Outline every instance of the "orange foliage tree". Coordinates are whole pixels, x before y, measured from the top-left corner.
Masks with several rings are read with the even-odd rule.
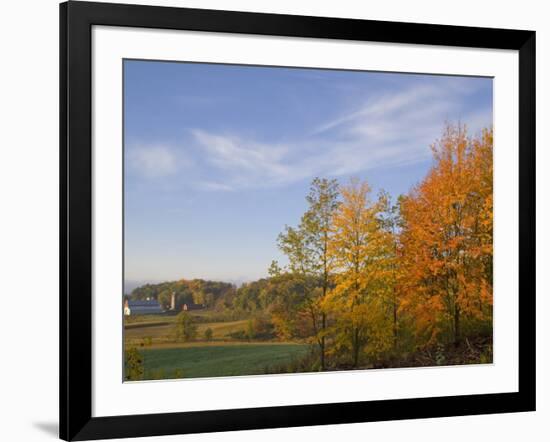
[[[409,313],[414,320],[417,337],[425,339],[421,342],[433,343],[445,331],[455,343],[461,339],[463,321],[469,319],[488,321],[492,320],[493,195],[493,129],[485,129],[479,137],[469,138],[465,126],[448,125],[441,138],[432,146],[433,156],[433,166],[423,181],[401,200],[402,226],[399,239],[403,275],[401,304],[400,309]]]

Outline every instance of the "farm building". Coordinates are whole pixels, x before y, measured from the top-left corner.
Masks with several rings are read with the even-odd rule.
[[[206,307],[202,304],[186,303],[185,302],[182,306],[182,310],[185,311],[198,310],[203,309]]]
[[[164,312],[157,300],[153,299],[141,300],[130,300],[126,299],[124,303],[124,316],[136,315],[153,314],[158,314]]]

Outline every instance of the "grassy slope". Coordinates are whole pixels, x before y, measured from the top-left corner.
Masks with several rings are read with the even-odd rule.
[[[174,322],[166,324],[152,324],[148,323],[131,325],[126,327],[124,333],[125,340],[128,345],[139,345],[142,340],[150,337],[154,345],[171,342],[174,341]],[[197,339],[202,339],[207,328],[211,328],[213,335],[213,339],[218,340],[222,340],[227,339],[227,334],[241,330],[246,330],[247,324],[245,319],[240,321],[205,323],[197,324]]]
[[[193,346],[182,348],[150,349],[141,350],[144,356],[145,379],[172,378],[177,377],[176,370],[180,370],[180,377],[188,378],[262,374],[266,372],[266,368],[281,365],[288,363],[294,358],[298,358],[305,355],[308,350],[308,346],[303,344],[257,344],[221,345]]]

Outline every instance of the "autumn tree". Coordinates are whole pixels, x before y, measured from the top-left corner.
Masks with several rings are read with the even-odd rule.
[[[325,304],[338,314],[335,330],[337,342],[351,350],[353,366],[358,367],[361,349],[367,344],[368,337],[372,338],[372,344],[380,349],[386,347],[391,338],[391,329],[384,300],[388,289],[387,282],[389,262],[392,247],[391,234],[383,228],[382,213],[385,207],[385,201],[383,196],[374,201],[370,199],[371,190],[367,182],[352,180],[350,184],[341,189],[342,202],[333,217],[332,234],[330,238],[328,252],[335,275],[336,284],[325,300]]]
[[[319,348],[321,370],[326,369],[326,339],[327,315],[322,306],[322,302],[328,291],[330,283],[330,277],[331,257],[328,252],[332,222],[332,218],[338,207],[338,185],[336,180],[316,178],[312,182],[309,193],[306,198],[308,208],[302,217],[299,226],[295,228],[287,226],[284,232],[278,236],[279,247],[288,258],[291,273],[302,281],[304,289],[302,307],[310,318],[314,334]],[[320,280],[320,287],[316,287],[315,280]]]
[[[403,224],[400,239],[403,250],[402,262],[406,272],[407,283],[402,308],[410,312],[415,319],[417,333],[424,336],[428,343],[434,342],[446,330],[450,331],[451,340],[456,343],[461,339],[463,319],[468,318],[490,320],[492,313],[492,190],[492,160],[493,138],[491,129],[484,130],[479,138],[469,138],[465,126],[448,125],[441,138],[432,147],[434,164],[425,179],[404,198],[401,207]]]

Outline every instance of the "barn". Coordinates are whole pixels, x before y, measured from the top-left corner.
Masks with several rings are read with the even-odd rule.
[[[163,313],[163,310],[157,300],[153,299],[141,300],[130,300],[126,299],[124,303],[124,315],[127,316],[134,315],[157,314]]]

